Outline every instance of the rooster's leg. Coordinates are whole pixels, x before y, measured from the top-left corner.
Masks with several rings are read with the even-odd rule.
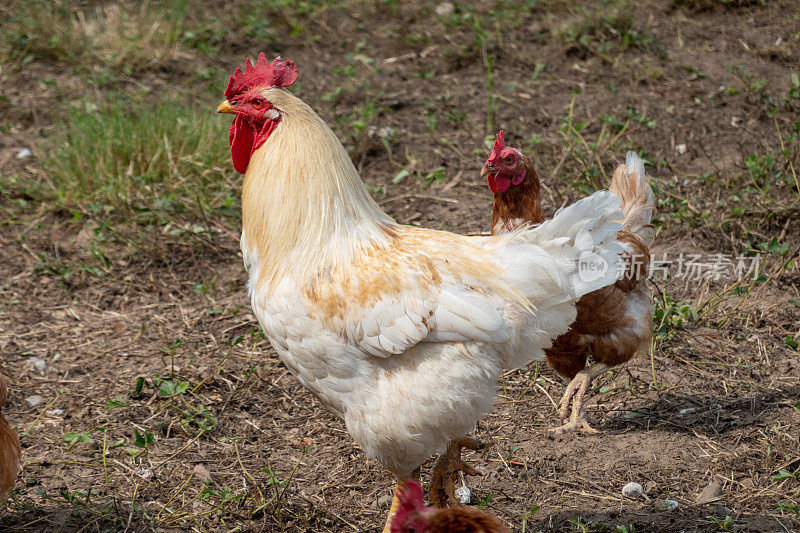
[[[586,433],[595,434],[600,432],[590,425],[583,407],[583,403],[584,397],[592,380],[606,371],[609,367],[602,363],[595,363],[587,369],[580,371],[570,382],[559,404],[559,416],[562,421],[566,419],[569,408],[570,400],[572,401],[572,411],[568,422],[552,431],[558,434],[576,431],[582,431]]]
[[[466,464],[461,457],[461,451],[465,448],[477,451],[484,449],[486,445],[472,438],[466,437],[450,443],[446,451],[442,453],[435,463],[428,495],[432,505],[439,508],[454,507],[459,506],[455,493],[455,480],[458,472],[460,471],[468,475],[482,475],[479,471]]]
[[[383,533],[390,533],[391,529],[391,524],[394,518],[398,508],[400,494],[405,488],[409,479],[419,480],[420,474],[419,468],[413,472],[410,477],[405,477],[398,480],[394,489],[393,498],[385,525],[383,529]]]

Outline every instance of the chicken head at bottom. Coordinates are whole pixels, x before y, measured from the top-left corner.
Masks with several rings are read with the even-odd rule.
[[[397,511],[391,524],[391,533],[505,533],[509,531],[498,518],[473,508],[467,507],[455,507],[443,509],[434,509],[424,506],[422,486],[415,481],[409,480],[399,492],[399,498]]]

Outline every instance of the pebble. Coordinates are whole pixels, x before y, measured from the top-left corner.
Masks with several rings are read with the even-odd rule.
[[[44,373],[47,368],[47,363],[43,359],[36,357],[30,357],[26,362],[39,372]]]
[[[387,494],[383,494],[377,499],[377,503],[378,507],[383,508],[389,508],[392,502],[393,498],[393,497]]]
[[[694,413],[696,410],[696,408],[692,407],[690,408],[681,409],[678,413],[682,415]]]
[[[33,152],[28,148],[24,148],[18,152],[16,156],[19,159],[25,159],[31,156]]]
[[[678,501],[667,499],[663,500],[655,501],[654,507],[656,511],[670,511],[676,509],[679,505]]]
[[[197,475],[201,480],[207,480],[211,479],[210,473],[204,465],[198,463],[193,469],[193,473]]]
[[[699,495],[696,501],[698,504],[702,504],[711,503],[717,501],[721,499],[723,494],[722,489],[720,484],[716,482],[712,482],[703,489]]]
[[[643,487],[638,483],[634,482],[630,482],[623,487],[622,492],[623,496],[628,498],[635,499],[641,497],[643,493]]]
[[[145,468],[139,468],[137,471],[138,474],[145,479],[149,479],[154,476],[153,475],[153,471],[151,469]]]
[[[33,395],[26,398],[25,399],[25,400],[30,406],[34,407],[40,404],[43,400],[42,396],[40,395]]]
[[[462,485],[462,486],[456,488],[454,492],[455,497],[461,505],[468,505],[471,500],[471,493],[470,489],[466,486]]]
[[[715,514],[716,514],[721,517],[729,516],[733,517],[735,514],[733,510],[724,505],[719,504],[715,508]]]
[[[677,154],[683,154],[685,153],[687,148],[686,145],[687,144],[679,144],[675,146],[675,150],[679,153]]]
[[[443,2],[436,6],[435,10],[436,14],[442,17],[448,17],[452,15],[455,10],[455,5],[451,2]]]

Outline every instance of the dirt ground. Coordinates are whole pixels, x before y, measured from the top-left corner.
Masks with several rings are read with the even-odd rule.
[[[24,465],[11,499],[0,510],[1,531],[380,531],[391,498],[392,478],[355,445],[341,424],[291,376],[260,333],[249,305],[238,241],[238,217],[175,215],[181,223],[200,223],[207,231],[176,236],[164,224],[138,225],[116,215],[90,215],[85,205],[60,205],[46,175],[58,125],[70,119],[76,103],[146,86],[153,105],[176,93],[202,112],[212,113],[233,67],[262,50],[297,62],[302,76],[298,94],[336,129],[381,206],[399,222],[465,233],[488,232],[492,195],[479,175],[489,133],[504,127],[507,144],[525,149],[540,170],[547,213],[597,187],[631,148],[643,153],[659,204],[654,256],[675,262],[651,284],[659,308],[653,350],[595,380],[588,404],[602,434],[554,436],[555,405],[566,383],[544,364],[505,373],[493,412],[479,422],[474,435],[494,443],[486,453],[467,456],[484,474],[467,480],[475,504],[500,517],[514,531],[800,531],[800,297],[795,256],[800,248],[798,169],[800,105],[800,4],[787,2],[596,2],[579,9],[559,1],[487,2],[472,10],[460,4],[411,2],[265,3],[248,9],[274,9],[269,40],[230,31],[218,38],[214,53],[191,52],[183,64],[120,73],[112,83],[87,83],[97,72],[32,50],[0,62],[0,122],[0,360],[11,391],[3,412],[21,435]],[[701,268],[697,276],[678,271],[689,254],[763,262],[762,278],[733,279]],[[202,7],[224,23],[227,10],[248,10],[235,2]],[[641,499],[624,499],[620,489],[633,480],[644,487]],[[111,233],[97,262],[98,228]],[[10,29],[17,5],[0,10]],[[218,163],[233,180],[238,180],[227,159]],[[194,77],[201,67],[214,73],[204,80]],[[16,157],[24,147],[34,151],[28,159]],[[96,1],[69,9],[94,10]]]

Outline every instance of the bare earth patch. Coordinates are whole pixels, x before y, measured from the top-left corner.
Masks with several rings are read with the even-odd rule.
[[[586,404],[604,432],[596,436],[553,436],[555,406],[565,384],[545,364],[508,372],[499,385],[495,411],[479,422],[474,434],[493,443],[487,452],[467,457],[484,475],[468,480],[474,503],[499,516],[515,531],[794,531],[800,529],[800,298],[795,257],[800,249],[797,182],[800,88],[794,86],[800,49],[800,10],[795,2],[597,2],[579,10],[556,0],[447,8],[416,2],[324,2],[210,5],[181,20],[147,12],[162,24],[178,24],[176,40],[159,45],[192,68],[172,66],[162,57],[150,67],[137,47],[126,47],[137,67],[127,71],[116,63],[111,38],[84,66],[21,23],[16,5],[0,9],[4,22],[0,67],[0,358],[11,392],[4,412],[21,435],[24,465],[13,496],[0,510],[3,531],[378,531],[388,509],[392,479],[357,448],[341,424],[291,377],[266,342],[250,309],[238,245],[238,204],[225,201],[228,181],[234,198],[241,184],[227,157],[197,171],[195,154],[163,159],[157,142],[149,153],[154,162],[114,177],[129,190],[104,206],[87,193],[61,194],[51,175],[58,128],[78,111],[113,108],[110,102],[157,107],[164,100],[213,113],[232,68],[262,50],[296,61],[301,71],[299,94],[335,128],[381,206],[400,222],[467,233],[489,230],[491,194],[479,174],[490,122],[533,158],[543,180],[546,212],[584,195],[633,148],[644,154],[659,203],[656,258],[694,254],[763,259],[765,278],[739,283],[712,275],[656,277],[652,286],[660,311],[654,350],[596,380]],[[631,480],[643,485],[644,496],[626,500],[620,490]],[[227,176],[205,189],[185,176]],[[98,188],[108,181],[87,172]],[[252,8],[270,14],[252,21]],[[33,157],[16,158],[28,146]]]

